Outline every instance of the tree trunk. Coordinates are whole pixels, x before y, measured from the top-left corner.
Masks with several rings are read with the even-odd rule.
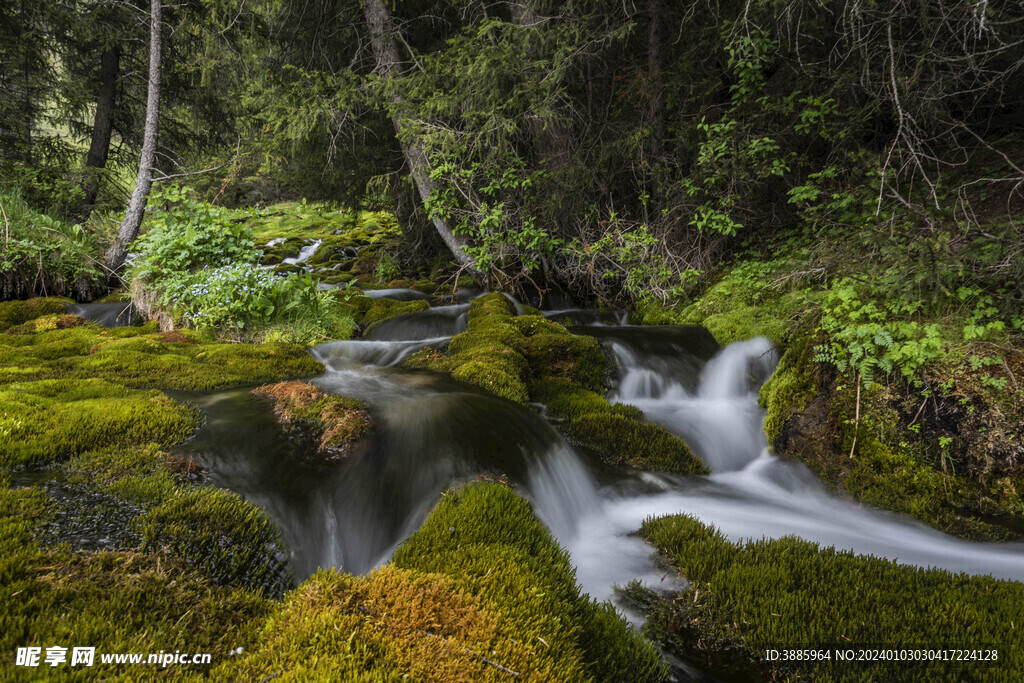
[[[648,116],[651,126],[650,149],[650,163],[654,163],[660,154],[665,133],[664,110],[664,95],[661,83],[663,66],[662,0],[648,0],[648,10],[650,21],[648,39],[648,77],[649,103]]]
[[[83,186],[85,197],[82,208],[83,213],[87,214],[95,202],[100,183],[99,169],[105,168],[108,156],[113,124],[113,115],[116,93],[116,87],[120,64],[120,50],[116,44],[103,51],[101,58],[101,65],[99,77],[99,90],[96,106],[91,143],[85,162],[87,174]]]
[[[395,39],[396,31],[390,13],[382,0],[363,0],[363,8],[369,31],[372,49],[376,60],[378,73],[385,78],[401,75],[402,65]],[[406,160],[422,201],[426,204],[436,185],[430,177],[430,167],[429,160],[423,147],[416,140],[404,140],[403,123],[396,112],[392,119]],[[476,268],[473,260],[464,250],[467,240],[454,234],[444,220],[435,216],[432,221],[439,235],[459,263],[477,276],[481,275]],[[397,110],[402,103],[401,96],[396,93],[390,97]]]
[[[162,19],[162,0],[151,0],[151,23],[149,77],[144,137],[137,180],[126,214],[120,225],[116,239],[106,253],[106,264],[112,277],[123,263],[130,243],[135,239],[142,221],[152,183],[153,167],[155,159],[159,118],[162,37],[161,33]]]

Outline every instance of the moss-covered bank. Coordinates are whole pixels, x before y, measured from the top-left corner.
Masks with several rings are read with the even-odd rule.
[[[650,600],[652,634],[662,642],[724,673],[775,679],[793,676],[815,680],[1015,680],[1024,669],[1024,636],[1018,625],[1024,597],[1024,583],[903,566],[886,560],[825,548],[793,537],[733,544],[715,530],[686,515],[647,520],[640,531],[691,581],[686,591],[671,601]],[[831,660],[776,663],[765,661],[764,650],[789,648],[888,649],[931,649],[948,648],[997,650],[996,661],[877,661],[869,664]]]
[[[1002,331],[996,322],[979,323],[977,308],[951,309],[943,315],[924,316],[921,303],[885,298],[894,284],[871,284],[878,273],[854,272],[855,266],[817,244],[801,239],[782,245],[769,257],[750,253],[723,270],[712,285],[696,299],[674,309],[648,305],[637,312],[643,321],[706,324],[721,345],[759,335],[767,336],[782,352],[780,365],[760,393],[766,412],[765,431],[776,453],[805,461],[831,489],[871,505],[907,514],[944,531],[964,538],[994,540],[1024,535],[1024,423],[1024,359],[1019,335]]]
[[[37,546],[35,529],[47,516],[48,497],[39,489],[12,489],[0,488],[0,603],[0,649],[7,653],[0,670],[3,680],[137,680],[141,677],[200,677],[209,666],[177,667],[163,670],[151,665],[101,665],[98,655],[94,666],[14,668],[14,652],[20,647],[35,646],[48,647],[96,647],[98,652],[207,652],[220,654],[236,647],[247,647],[255,634],[253,627],[270,609],[270,602],[249,590],[214,585],[200,573],[165,553],[117,552],[73,552],[66,547],[44,549]]]
[[[611,405],[604,397],[604,380],[608,362],[598,342],[590,337],[572,334],[563,326],[537,315],[517,315],[514,305],[502,294],[494,293],[475,299],[470,306],[466,331],[452,338],[445,352],[427,349],[412,356],[405,362],[408,367],[430,369],[449,373],[455,378],[484,388],[497,395],[524,405],[532,402],[544,404],[548,414],[558,420],[557,426],[573,441],[591,448],[609,463],[684,474],[706,473],[706,468],[682,441],[660,426],[646,423],[640,410],[624,405]]]
[[[0,383],[50,379],[84,380],[100,379],[128,387],[195,390],[205,390],[269,381],[281,378],[311,376],[324,370],[301,345],[277,343],[259,344],[202,344],[189,332],[159,333],[154,323],[143,326],[106,329],[91,325],[26,334],[0,334]]]

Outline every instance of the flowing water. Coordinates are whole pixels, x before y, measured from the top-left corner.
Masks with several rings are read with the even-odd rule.
[[[293,570],[299,581],[319,567],[339,566],[358,574],[386,561],[397,544],[417,528],[443,491],[453,483],[484,475],[507,476],[534,502],[538,514],[573,557],[583,589],[599,600],[612,597],[613,587],[637,578],[656,588],[665,576],[649,546],[633,534],[647,516],[685,512],[717,527],[731,539],[795,535],[823,544],[896,559],[900,562],[1024,580],[1024,544],[977,544],[954,539],[901,516],[868,509],[828,494],[814,475],[798,462],[780,459],[767,451],[756,391],[776,367],[776,353],[765,339],[754,339],[719,349],[707,331],[696,327],[628,327],[602,316],[575,331],[595,335],[617,358],[622,372],[613,399],[640,407],[649,418],[684,438],[713,471],[708,477],[687,477],[609,470],[574,449],[536,412],[436,374],[395,368],[409,354],[428,346],[443,347],[465,324],[465,304],[402,316],[375,327],[370,340],[325,343],[313,351],[328,370],[313,381],[327,391],[358,397],[368,404],[375,420],[374,434],[362,451],[341,465],[321,466],[275,426],[268,405],[240,390],[193,397],[209,416],[207,426],[182,449],[199,455],[216,483],[236,490],[267,509],[282,527],[293,554]]]
[[[318,239],[305,246],[301,247],[299,254],[295,257],[284,258],[282,262],[286,264],[297,265],[305,262],[312,257],[321,245],[323,240]]]
[[[93,303],[91,304],[67,304],[66,307],[69,313],[80,316],[90,322],[109,328],[128,326],[139,323],[138,317],[131,303],[111,303],[101,304]]]

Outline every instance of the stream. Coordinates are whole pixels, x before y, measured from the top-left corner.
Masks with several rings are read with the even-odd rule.
[[[183,396],[199,404],[209,421],[178,453],[199,457],[215,484],[237,491],[268,511],[283,530],[292,552],[292,569],[299,582],[320,567],[340,567],[359,574],[387,561],[397,545],[418,528],[433,505],[451,484],[485,475],[506,476],[533,502],[538,515],[571,555],[582,589],[599,600],[612,598],[613,587],[637,578],[653,588],[667,588],[664,565],[659,565],[652,548],[634,533],[646,517],[685,512],[715,526],[732,540],[793,535],[828,546],[890,558],[902,563],[1024,580],[1024,543],[982,544],[954,539],[903,516],[867,508],[829,494],[814,474],[797,461],[782,459],[768,452],[757,390],[774,370],[778,355],[766,339],[752,339],[719,349],[706,329],[680,326],[634,327],[622,324],[625,316],[563,309],[546,314],[596,338],[617,358],[621,376],[611,399],[638,406],[648,418],[684,438],[713,471],[708,477],[682,477],[609,468],[570,444],[537,412],[434,373],[396,368],[407,356],[427,346],[441,347],[465,326],[466,303],[400,316],[373,327],[370,339],[322,344],[312,351],[327,371],[312,381],[326,391],[355,396],[370,406],[376,429],[365,450],[341,464],[321,465],[276,425],[268,404],[241,390]]]

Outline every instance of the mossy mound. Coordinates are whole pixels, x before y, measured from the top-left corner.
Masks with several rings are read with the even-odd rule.
[[[178,491],[147,511],[138,520],[145,550],[164,552],[195,568],[202,575],[216,584],[254,589],[272,597],[279,597],[292,583],[287,567],[280,533],[263,511],[235,494],[224,490],[200,487]]]
[[[658,681],[664,677],[656,652],[606,605],[599,605],[579,592],[567,553],[559,547],[545,527],[535,517],[529,504],[506,486],[496,483],[474,484],[446,494],[420,530],[398,548],[392,562],[398,567],[448,575],[479,600],[482,606],[501,615],[496,642],[491,641],[496,661],[520,661],[521,675],[537,680]],[[524,661],[513,654],[515,647],[524,648],[529,654]]]
[[[379,322],[402,315],[428,310],[430,306],[426,300],[402,301],[385,298],[371,299],[371,303],[362,314],[361,323],[367,327]]]
[[[22,382],[0,387],[0,404],[4,405],[0,423],[0,465],[8,468],[29,465],[41,465],[63,460],[91,449],[109,447],[128,448],[151,442],[168,445],[181,440],[195,429],[198,419],[197,411],[177,404],[158,391],[135,391],[97,379]]]
[[[767,337],[777,348],[784,349],[790,339],[794,321],[800,318],[801,313],[823,297],[820,291],[806,287],[806,283],[798,278],[779,278],[786,272],[787,262],[781,260],[765,262],[741,262],[725,272],[719,281],[706,289],[695,301],[681,308],[666,308],[648,301],[639,305],[634,316],[642,324],[652,325],[669,324],[695,324],[704,326],[710,331],[720,346],[760,336]]]
[[[7,329],[6,334],[16,335],[21,334],[33,334],[46,331],[79,327],[89,324],[85,319],[77,315],[64,313],[66,314],[57,314],[45,315]]]
[[[76,379],[99,378],[131,387],[152,387],[191,390],[204,390],[292,377],[311,376],[324,370],[301,345],[280,343],[252,344],[196,344],[194,338],[185,334],[171,335],[158,333],[153,324],[142,327],[127,327],[105,330],[91,325],[32,334],[0,335],[0,382],[40,379]]]
[[[498,615],[482,608],[474,597],[465,594],[454,580],[435,574],[423,574],[387,566],[359,578],[332,571],[319,572],[293,591],[268,623],[255,655],[223,666],[221,673],[229,678],[240,676],[255,680],[267,673],[278,673],[286,679],[316,678],[343,681],[412,680],[453,681],[506,681],[519,664],[527,647],[518,646],[515,661],[503,661],[491,646],[499,626]]]
[[[686,592],[657,614],[656,631],[698,658],[732,645],[729,658],[735,662],[745,659],[767,670],[766,678],[797,674],[830,680],[1012,680],[1024,667],[1024,640],[1010,624],[1018,620],[1024,599],[1024,583],[903,566],[887,560],[838,551],[792,537],[735,544],[690,516],[680,515],[645,521],[640,532],[668,556],[691,583]],[[876,647],[934,649],[948,647],[999,651],[997,661],[877,661],[866,663],[828,661],[788,661],[781,671],[763,660],[764,650],[800,648],[860,649]]]
[[[41,297],[31,299],[0,302],[0,333],[12,327],[46,315],[65,314],[66,310],[65,304],[73,302],[69,299],[54,297]]]
[[[529,681],[655,681],[666,678],[656,650],[606,605],[598,605],[580,593],[567,555],[535,518],[528,503],[500,483],[473,484],[445,495],[422,528],[399,547],[392,564],[359,578],[333,571],[319,572],[293,591],[267,622],[256,648],[214,672],[231,677],[254,678],[269,675],[285,679],[364,680],[502,681],[511,678]]]
[[[575,386],[564,380],[555,379],[535,383],[531,386],[532,396],[546,407],[549,413],[565,421],[557,426],[573,440],[597,452],[605,461],[615,465],[681,474],[707,474],[709,470],[684,442],[663,427],[644,420],[642,411],[632,406],[621,404],[612,405],[600,395]]]
[[[308,434],[317,440],[317,451],[328,460],[336,460],[345,458],[352,454],[357,445],[370,431],[371,419],[365,404],[353,398],[327,394],[307,383],[292,381],[263,386],[251,391],[255,395],[273,400],[275,416],[289,429]]]
[[[50,666],[22,670],[27,681],[49,673],[63,680],[137,680],[140,666],[101,665],[99,652],[210,652],[218,659],[229,649],[248,645],[254,633],[251,626],[261,622],[271,604],[251,591],[216,586],[172,557],[132,552],[72,552],[64,547],[48,551],[36,547],[34,530],[47,514],[47,496],[39,489],[0,489],[0,592],[4,606],[0,618],[0,647],[11,654],[19,647],[33,645],[90,646],[98,648],[93,667],[61,665],[51,671]],[[209,666],[177,668],[176,674],[204,674]],[[9,667],[8,676],[16,673]]]

